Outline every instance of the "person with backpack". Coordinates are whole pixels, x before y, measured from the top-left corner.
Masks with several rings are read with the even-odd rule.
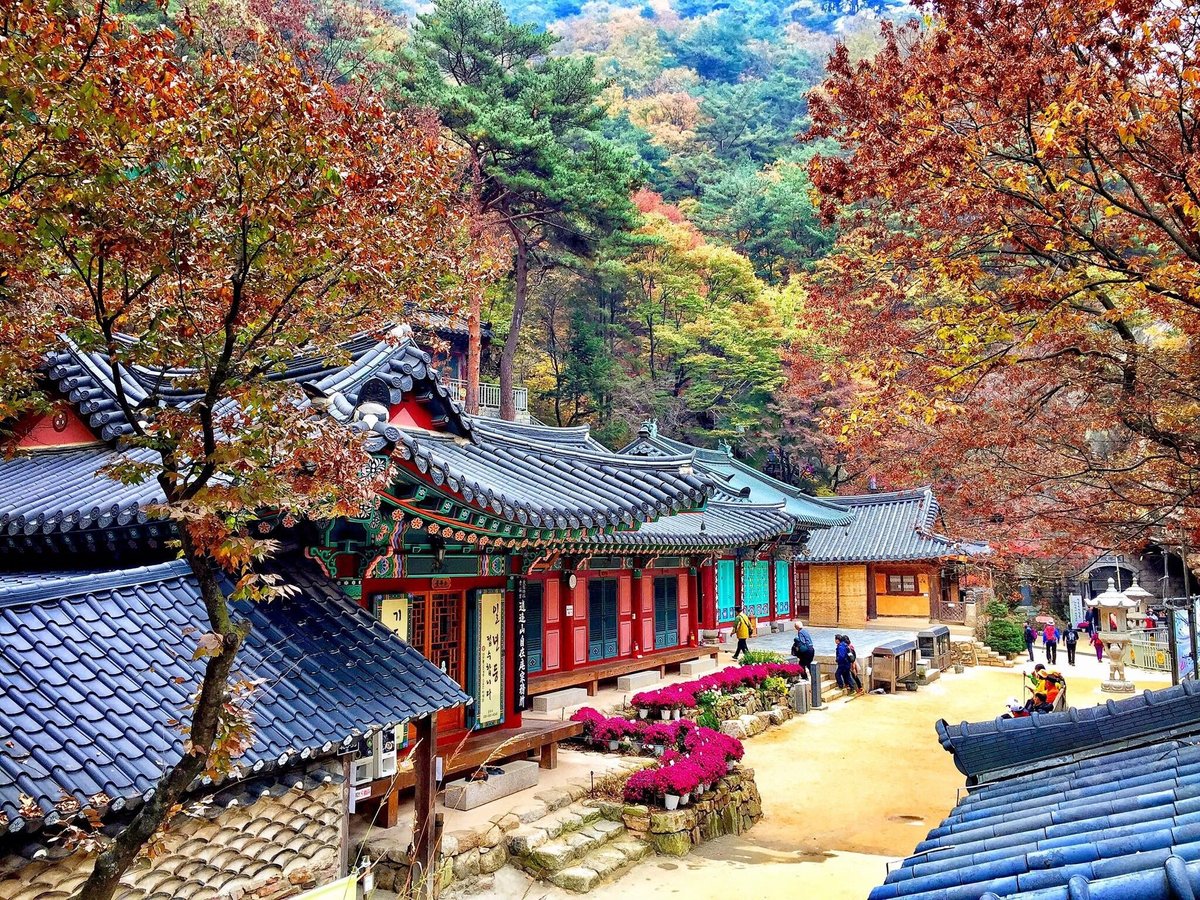
[[[1024,626],[1024,638],[1030,662],[1034,661],[1033,647],[1036,639],[1036,632],[1029,621]]]
[[[734,629],[737,640],[737,645],[733,655],[734,661],[738,659],[739,655],[749,650],[747,641],[754,626],[752,618],[740,606],[735,609],[736,614]]]
[[[1080,633],[1076,625],[1069,623],[1063,632],[1062,636],[1066,649],[1068,665],[1075,665],[1075,655]]]
[[[863,693],[863,685],[855,670],[857,666],[857,655],[848,635],[836,635],[837,645],[836,657],[837,661],[836,680],[838,687],[848,690],[852,689],[857,693]]]
[[[1054,623],[1052,622],[1046,624],[1043,630],[1043,640],[1047,663],[1052,665],[1056,664],[1058,639],[1059,635],[1058,630]]]
[[[801,667],[801,677],[808,681],[809,669],[815,657],[815,646],[810,635],[804,627],[802,622],[798,620],[794,623],[795,633],[791,649],[791,655],[796,657]]]

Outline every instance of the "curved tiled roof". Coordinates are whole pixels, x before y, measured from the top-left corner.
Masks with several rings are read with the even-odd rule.
[[[154,479],[134,484],[125,484],[101,473],[107,468],[124,460],[141,463],[151,463],[158,457],[153,451],[138,449],[120,453],[101,445],[41,451],[0,461],[0,535],[28,535],[75,531],[141,523],[147,520],[146,507],[163,500],[161,488]]]
[[[951,557],[980,555],[990,552],[985,544],[952,540],[933,531],[940,509],[931,488],[927,486],[910,490],[830,498],[830,502],[853,514],[852,524],[814,533],[808,542],[809,550],[808,561],[815,563],[849,563],[930,560]]]
[[[702,506],[715,487],[707,480],[693,473],[691,456],[636,460],[581,444],[530,439],[527,425],[511,430],[501,426],[481,426],[470,441],[439,433],[393,428],[394,456],[410,463],[436,487],[461,497],[466,503],[511,522],[545,528],[632,527],[670,513]]]
[[[934,726],[943,747],[953,754],[956,767],[974,783],[994,780],[1016,771],[1023,771],[1037,763],[1085,753],[1093,748],[1104,747],[1115,741],[1145,742],[1170,735],[1182,727],[1200,723],[1200,682],[1187,681],[1176,686],[1094,706],[1029,717],[952,725],[942,719]]]
[[[791,534],[795,523],[782,504],[760,504],[720,502],[713,500],[701,512],[686,512],[668,516],[643,524],[635,531],[622,531],[588,536],[581,544],[591,551],[610,547],[615,550],[647,549],[684,552],[722,550],[755,545]]]
[[[694,456],[696,470],[710,476],[732,494],[742,493],[754,502],[770,504],[781,503],[794,520],[797,527],[817,529],[849,525],[853,515],[825,498],[811,497],[794,486],[783,483],[735,459],[726,452],[697,448],[644,429],[632,443],[622,449],[621,454],[651,458],[655,456],[674,455],[686,453]]]
[[[0,736],[0,807],[10,830],[22,827],[19,794],[27,794],[50,818],[64,790],[86,807],[101,792],[121,807],[136,803],[180,751],[182,737],[167,721],[187,709],[204,664],[190,659],[188,630],[208,631],[207,618],[187,564],[177,562],[125,571],[0,576]],[[301,751],[333,752],[363,733],[463,703],[468,699],[450,678],[298,561],[280,574],[299,589],[293,596],[267,602],[232,603],[235,613],[252,626],[235,668],[236,676],[261,683],[252,700],[254,744],[238,764],[259,772],[296,760]]]
[[[398,403],[402,395],[413,391],[436,406],[435,415],[461,434],[471,429],[456,399],[431,368],[432,359],[402,331],[390,337],[360,336],[341,346],[349,358],[348,363],[331,366],[321,357],[298,357],[270,376],[275,381],[304,384],[327,396],[326,409],[340,421],[349,422],[359,401],[359,393],[366,382],[376,379],[387,387],[392,403]],[[83,350],[65,338],[60,347],[48,353],[44,367],[48,377],[104,441],[113,441],[133,433],[119,404],[115,377],[104,355]],[[184,406],[196,399],[198,394],[176,386],[189,374],[183,370],[160,373],[126,367],[119,370],[120,383],[130,405],[161,403]],[[298,393],[296,402],[304,402]]]
[[[1192,704],[1197,691],[1172,689],[1117,703],[1119,713],[1099,706],[1100,726],[1117,726],[1110,739],[1082,753],[1067,752],[1052,760],[1027,761],[1018,775],[971,790],[900,866],[890,871],[884,884],[871,892],[869,900],[1000,900],[1167,900],[1195,896],[1200,887],[1200,751],[1195,738],[1200,729]],[[1162,717],[1154,725],[1144,716],[1135,738],[1118,722],[1139,706],[1144,713],[1154,709]],[[1040,726],[1034,733],[1004,730],[1017,758],[1029,740],[1039,740],[1048,729]],[[1068,714],[1049,714],[1013,722],[1051,721],[1051,730]]]

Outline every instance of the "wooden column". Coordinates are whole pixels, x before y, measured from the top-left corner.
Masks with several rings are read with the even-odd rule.
[[[423,900],[433,900],[437,877],[436,867],[440,840],[437,827],[436,814],[437,783],[436,778],[436,764],[437,714],[431,714],[417,720],[415,726],[417,745],[414,753],[415,807],[413,863],[418,864],[421,874],[419,882],[414,882],[414,896]]]

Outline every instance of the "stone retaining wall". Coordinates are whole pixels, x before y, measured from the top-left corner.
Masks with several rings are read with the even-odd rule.
[[[726,834],[740,834],[752,827],[762,816],[761,800],[753,770],[739,765],[707,794],[686,807],[672,811],[653,809],[643,805],[626,805],[623,811],[623,822],[631,834],[650,843],[657,852],[677,857],[686,855],[695,846]]]

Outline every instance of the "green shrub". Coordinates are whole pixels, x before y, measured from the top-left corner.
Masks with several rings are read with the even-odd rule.
[[[738,661],[740,665],[747,665],[771,663],[781,664],[787,661],[783,655],[779,653],[771,651],[753,650],[748,650],[740,657]]]
[[[1022,622],[1009,618],[995,618],[989,623],[985,639],[985,643],[994,650],[1001,653],[1019,653],[1025,649],[1025,644],[1023,626]]]
[[[715,731],[720,731],[721,725],[721,721],[713,709],[709,708],[703,710],[697,717],[696,722],[698,726],[709,728]]]
[[[985,610],[986,616],[992,619],[998,619],[1007,618],[1011,615],[1011,611],[1007,604],[1002,601],[993,599],[986,605]]]

